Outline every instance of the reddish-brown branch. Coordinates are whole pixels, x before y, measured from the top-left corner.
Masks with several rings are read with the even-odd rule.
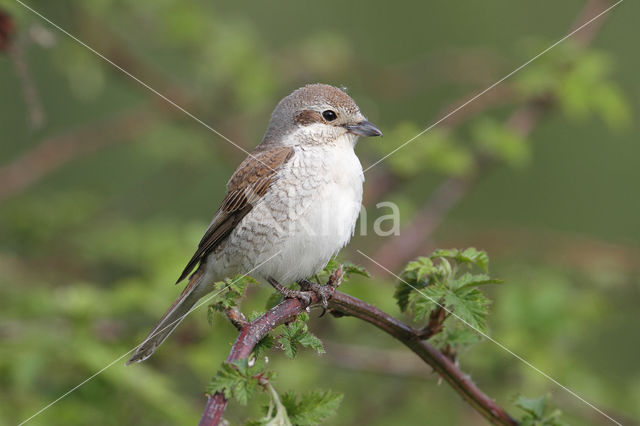
[[[226,360],[227,364],[239,359],[248,358],[256,344],[268,333],[277,326],[292,320],[305,309],[299,300],[295,299],[286,299],[257,319],[241,328],[240,332]],[[203,426],[218,425],[219,424],[227,404],[227,401],[221,393],[217,393],[209,396],[206,406],[199,424]],[[312,303],[318,303],[318,296],[314,293],[313,299]]]
[[[372,305],[336,290],[329,302],[329,310],[336,316],[350,316],[358,318],[375,326],[398,340],[410,349],[435,370],[446,381],[475,409],[492,423],[502,425],[517,425],[516,421],[494,401],[486,395],[450,360],[441,352],[421,338],[422,331],[416,330]],[[270,330],[293,319],[305,309],[299,301],[294,299],[287,299],[257,319],[242,328],[227,358],[227,362],[249,357],[254,347]],[[210,426],[219,424],[228,402],[221,393],[217,393],[209,397],[199,426]],[[314,295],[313,303],[318,303],[317,295]]]

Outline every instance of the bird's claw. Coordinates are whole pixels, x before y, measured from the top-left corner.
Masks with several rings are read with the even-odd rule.
[[[312,301],[313,296],[313,292],[311,291],[300,291],[296,293],[292,296],[299,300],[306,307],[310,306]]]
[[[340,267],[332,272],[326,284],[323,285],[316,282],[306,280],[302,280],[298,283],[303,291],[307,292],[311,292],[316,294],[320,300],[323,311],[320,316],[321,317],[325,314],[328,307],[328,304],[336,289],[341,284],[343,277],[343,269]]]

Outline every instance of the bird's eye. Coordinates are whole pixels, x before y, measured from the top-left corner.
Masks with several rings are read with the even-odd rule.
[[[332,121],[336,119],[337,117],[336,113],[334,111],[330,110],[325,110],[322,114],[323,118],[327,121]]]

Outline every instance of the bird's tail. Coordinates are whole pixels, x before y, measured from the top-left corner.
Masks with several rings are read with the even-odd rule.
[[[198,271],[190,277],[189,283],[180,295],[167,311],[140,345],[136,349],[134,353],[125,365],[143,361],[150,357],[175,329],[199,300],[213,288],[201,280],[204,275],[203,271]]]

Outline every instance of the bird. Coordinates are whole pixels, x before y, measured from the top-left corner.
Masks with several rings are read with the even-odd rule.
[[[291,289],[286,286],[296,282],[310,284],[306,279],[317,273],[347,244],[354,233],[362,202],[364,175],[361,164],[354,150],[360,136],[382,136],[382,132],[363,115],[354,100],[342,89],[330,85],[317,83],[301,87],[282,99],[274,109],[262,140],[237,168],[227,183],[227,193],[177,283],[189,277],[186,287],[131,356],[127,364],[143,361],[149,358],[174,330],[200,299],[215,289],[215,283],[234,276],[250,273],[253,278],[270,284],[286,298],[296,298],[309,306],[313,290],[321,296],[326,308],[326,298],[320,284],[314,284],[305,291]]]

